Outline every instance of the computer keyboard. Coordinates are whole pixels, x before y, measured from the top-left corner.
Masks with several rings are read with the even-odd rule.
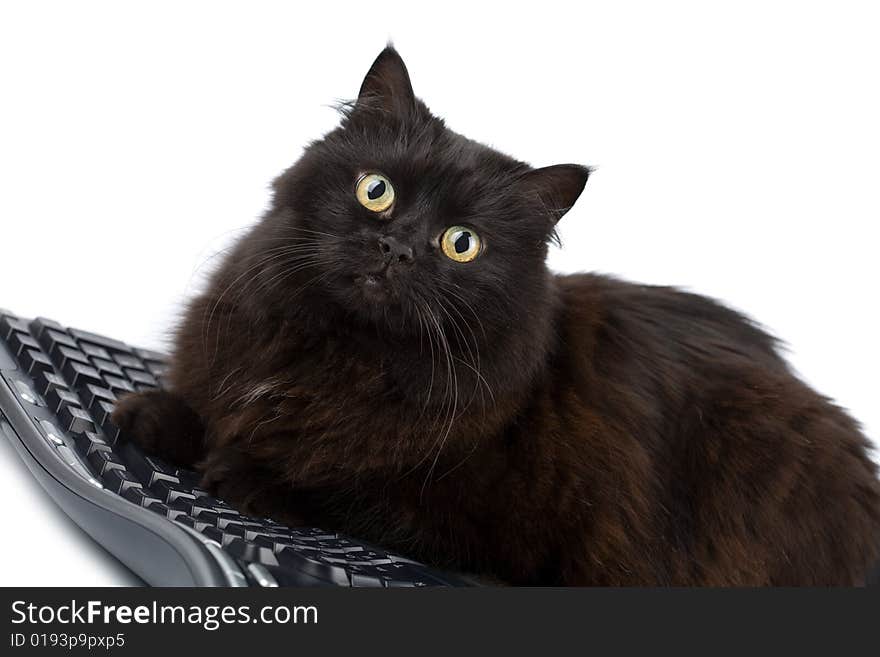
[[[143,452],[121,435],[110,419],[115,401],[125,393],[163,387],[166,370],[164,355],[89,332],[66,328],[54,321],[40,318],[29,321],[0,309],[0,427],[53,498],[86,531],[150,585],[419,587],[473,585],[465,578],[441,572],[356,539],[310,527],[287,527],[270,519],[250,517],[200,487],[198,473],[177,468]]]

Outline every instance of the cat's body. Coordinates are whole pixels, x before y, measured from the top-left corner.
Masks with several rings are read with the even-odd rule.
[[[386,50],[371,70],[360,97],[395,100],[358,121],[356,106],[341,136],[334,132],[277,182],[275,208],[218,270],[207,292],[192,303],[178,334],[169,390],[124,398],[114,416],[127,434],[168,459],[202,469],[207,485],[246,509],[295,524],[315,524],[379,543],[436,565],[477,573],[515,584],[642,584],[721,585],[860,584],[880,555],[880,485],[856,422],[796,378],[776,352],[774,341],[743,317],[709,300],[667,288],[635,285],[596,275],[552,276],[542,264],[553,223],[528,222],[535,213],[557,219],[581,192],[587,171],[555,170],[532,198],[485,191],[490,182],[537,172],[445,130],[423,114],[417,131],[387,122],[407,98],[408,77],[395,52]],[[387,152],[380,162],[358,162],[354,171],[381,169],[400,191],[386,223],[364,225],[391,239],[376,250],[388,279],[378,293],[356,270],[338,276],[322,271],[331,258],[342,269],[342,200],[315,225],[312,200],[315,170],[332,179],[331,159],[376,123]],[[441,259],[429,226],[421,251],[414,216],[452,214],[473,219],[486,243],[479,257],[462,265]],[[406,197],[432,165],[443,173],[442,180]],[[277,264],[285,239],[299,240],[285,269]],[[427,298],[427,285],[443,291],[446,303]],[[432,268],[419,280],[403,279],[421,266]],[[445,183],[469,190],[464,199],[443,188]],[[344,223],[347,250],[358,229]],[[483,207],[465,207],[479,193]],[[421,301],[409,307],[403,294]],[[319,247],[308,241],[335,239]]]

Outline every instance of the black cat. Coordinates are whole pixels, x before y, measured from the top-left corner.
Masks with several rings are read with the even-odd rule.
[[[775,349],[774,341],[741,315],[705,298],[667,288],[636,285],[596,275],[554,276],[544,263],[556,222],[575,203],[590,171],[574,164],[536,169],[452,132],[414,96],[405,64],[390,46],[378,56],[340,127],[308,147],[301,160],[276,180],[273,207],[222,263],[207,292],[192,301],[177,335],[169,391],[136,394],[120,401],[113,418],[129,437],[168,459],[201,470],[206,485],[252,513],[339,530],[391,547],[432,564],[469,571],[516,585],[860,585],[880,553],[880,485],[857,422],[797,379]]]

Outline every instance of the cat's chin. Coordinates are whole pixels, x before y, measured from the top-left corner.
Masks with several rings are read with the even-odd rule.
[[[391,293],[386,282],[381,274],[368,273],[355,276],[353,281],[358,293],[366,302],[374,304],[383,304],[391,301]]]
[[[417,330],[416,320],[411,318],[411,310],[406,300],[406,292],[379,273],[365,273],[354,276],[349,287],[339,298],[343,306],[360,318],[366,325],[381,326],[383,330],[387,330],[404,335],[408,335]]]

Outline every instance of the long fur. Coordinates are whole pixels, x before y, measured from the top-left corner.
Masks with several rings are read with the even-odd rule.
[[[126,433],[149,450],[202,471],[207,485],[249,512],[350,533],[431,563],[521,585],[860,585],[880,554],[880,484],[857,422],[799,380],[779,355],[774,341],[748,319],[716,302],[670,288],[637,285],[597,275],[552,276],[544,263],[557,221],[577,199],[590,171],[573,165],[536,169],[452,132],[414,96],[400,56],[389,47],[372,66],[357,101],[346,108],[340,127],[309,146],[301,159],[277,179],[272,210],[226,257],[205,293],[192,302],[178,331],[169,391],[128,396],[113,414]],[[357,204],[353,188],[360,173],[378,170],[392,181],[398,197],[388,215],[378,216]],[[465,224],[484,240],[485,251],[471,263],[455,263],[438,251],[438,236],[446,227]],[[412,263],[385,265],[378,239],[389,235],[413,248]],[[361,281],[366,272],[383,272],[381,295],[367,294]]]

